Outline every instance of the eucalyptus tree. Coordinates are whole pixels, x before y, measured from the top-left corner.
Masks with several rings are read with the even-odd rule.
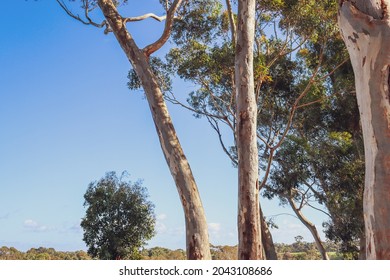
[[[343,98],[353,96],[354,89],[340,80],[350,81],[350,68],[347,63],[348,55],[342,46],[336,22],[337,4],[332,1],[283,1],[266,0],[256,2],[256,22],[253,67],[257,108],[257,135],[260,162],[259,167],[264,171],[258,187],[265,189],[270,186],[266,184],[272,169],[272,164],[275,154],[285,139],[290,140],[291,136],[302,138],[310,137],[328,139],[323,133],[342,133],[341,128],[314,129],[327,123],[320,119],[329,116],[329,103],[333,103],[332,112],[342,110],[341,103],[336,106],[338,98],[332,98],[337,94],[342,94]],[[236,167],[238,163],[237,148],[237,126],[236,87],[234,63],[238,24],[234,8],[237,2],[223,1],[227,5],[225,10],[220,1],[207,0],[199,7],[195,7],[183,20],[179,20],[173,31],[173,40],[177,46],[170,51],[167,57],[167,67],[159,70],[175,73],[183,79],[194,83],[199,87],[189,94],[186,105],[182,96],[178,96],[169,91],[164,92],[166,99],[193,111],[196,117],[205,117],[216,132],[223,149]],[[303,220],[302,203],[296,204],[302,197],[286,192],[284,196],[289,194],[294,212]],[[222,131],[223,124],[231,130],[234,140],[230,145],[226,143]],[[346,244],[359,233],[341,238],[342,230],[335,230],[332,235],[334,239],[340,238]],[[306,131],[309,135],[299,135],[303,131],[298,130],[304,116],[308,119],[315,118],[310,122],[306,120]],[[315,239],[320,240],[318,232],[311,223],[305,223]],[[348,197],[356,199],[359,206],[360,186]],[[322,202],[326,196],[323,190],[321,198],[311,193],[312,198]],[[356,110],[351,109],[348,119],[354,119]],[[317,242],[320,251],[326,256],[321,242]],[[267,225],[263,221],[262,231],[264,236],[271,236],[264,234]],[[343,175],[339,172],[333,179],[337,181]],[[342,224],[333,221],[333,215],[328,225]],[[324,106],[328,106],[328,113],[320,111]],[[348,149],[348,152],[357,153],[357,150]],[[316,153],[317,160],[322,156]],[[329,203],[325,206],[331,207],[333,203]],[[356,139],[358,133],[352,133]],[[308,142],[314,148],[316,144]],[[354,217],[362,217],[358,214]]]
[[[364,213],[366,240],[366,254],[368,259],[390,259],[390,236],[389,232],[390,224],[390,105],[390,78],[390,43],[389,0],[340,0],[339,6],[338,20],[342,35],[349,52],[355,76],[356,94],[360,112],[363,132],[365,153],[365,168]]]
[[[275,153],[289,133],[297,112],[308,106],[319,102],[319,96],[313,88],[318,88],[326,83],[328,74],[343,63],[345,57],[338,56],[338,63],[323,65],[323,57],[329,47],[325,43],[338,32],[334,20],[336,5],[330,7],[325,3],[319,4],[315,1],[256,1],[255,33],[253,72],[255,97],[257,105],[257,144],[259,148],[259,166],[264,172],[259,184],[259,189],[265,187]],[[204,116],[216,132],[223,149],[236,167],[239,163],[237,149],[239,142],[237,131],[239,124],[237,102],[237,83],[234,77],[239,73],[235,67],[235,47],[240,41],[237,35],[237,30],[242,22],[237,20],[233,5],[227,0],[226,10],[219,1],[207,0],[199,7],[193,9],[174,29],[173,40],[178,47],[171,50],[167,57],[167,66],[165,70],[175,73],[183,79],[198,85],[197,89],[190,93],[187,105],[182,98],[167,90],[166,99],[193,111],[196,117]],[[227,126],[232,133],[234,141],[230,146],[226,144],[222,131],[223,124]],[[311,46],[316,49],[315,55],[305,56]],[[191,25],[184,22],[197,23]],[[264,222],[262,228],[266,228]]]
[[[266,186],[266,197],[279,196],[283,204],[290,205],[299,218],[312,234],[323,257],[327,257],[317,230],[312,223],[304,217],[302,209],[306,206],[315,206],[311,203],[314,200],[326,207],[325,212],[329,219],[325,223],[325,232],[328,238],[342,242],[342,247],[345,254],[352,254],[356,259],[359,249],[355,245],[357,240],[365,240],[361,229],[362,211],[361,205],[363,172],[361,168],[364,163],[364,158],[361,153],[361,133],[356,102],[354,102],[355,92],[350,64],[346,63],[349,55],[342,44],[335,20],[337,12],[337,4],[329,1],[318,3],[318,1],[265,1],[274,12],[282,15],[281,24],[292,24],[296,27],[295,32],[308,39],[303,47],[297,53],[295,62],[299,63],[300,73],[317,69],[319,74],[314,80],[307,94],[302,98],[285,142],[275,157],[271,171],[271,179]]]
[[[160,1],[166,12],[165,16],[159,17],[153,13],[132,17],[123,17],[118,10],[124,4],[135,5],[127,0],[82,0],[78,1],[83,16],[79,16],[78,13],[72,12],[63,0],[56,0],[67,13],[67,14],[85,24],[106,29],[103,31],[107,34],[112,32],[133,68],[145,93],[160,142],[162,150],[178,191],[185,214],[187,259],[211,259],[209,244],[208,229],[204,211],[196,183],[189,164],[179,141],[166,105],[163,96],[162,86],[159,82],[159,78],[153,70],[151,55],[165,45],[169,38],[177,15],[181,9],[186,9],[183,0],[165,1]],[[127,28],[128,23],[149,18],[155,19],[159,21],[165,20],[164,30],[157,40],[143,48],[138,46]],[[104,15],[104,19],[100,24],[93,21],[90,15],[98,10]]]
[[[154,228],[155,224],[154,205],[148,199],[148,195],[146,189],[142,185],[140,181],[134,183],[124,180],[123,175],[119,179],[115,172],[107,172],[105,176],[98,181],[90,183],[84,197],[85,201],[83,206],[87,207],[85,216],[80,223],[84,233],[83,239],[88,247],[88,254],[95,258],[108,260],[125,259],[140,259],[140,250],[155,234]]]

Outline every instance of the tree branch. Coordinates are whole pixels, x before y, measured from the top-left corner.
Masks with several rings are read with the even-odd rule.
[[[174,20],[175,16],[175,14],[177,10],[183,1],[184,0],[175,0],[172,4],[167,13],[164,31],[163,32],[160,38],[155,42],[147,46],[143,49],[144,54],[148,57],[153,53],[160,49],[167,41],[169,38],[171,33]]]
[[[141,21],[150,18],[152,18],[160,22],[161,22],[166,19],[166,16],[158,16],[152,13],[148,13],[143,15],[135,17],[131,17],[123,18],[124,23],[131,22]]]
[[[236,44],[236,26],[233,12],[232,7],[230,0],[226,0],[227,10],[229,18],[230,25],[231,31],[231,33],[233,45],[234,47]]]
[[[94,26],[98,28],[108,27],[108,24],[106,20],[99,24],[93,21],[89,16],[88,0],[86,3],[84,8],[85,12],[85,16],[86,20],[83,19],[77,14],[72,13],[70,10],[62,0],[56,0],[56,1],[67,14],[71,17],[86,25],[90,25]]]
[[[221,145],[223,150],[234,164],[237,166],[238,164],[237,160],[233,157],[233,155],[229,152],[224,143],[222,137],[218,123],[215,119],[211,118],[208,116],[206,116],[207,119],[210,124],[215,131],[217,132],[219,139]],[[214,123],[211,122],[213,121]]]

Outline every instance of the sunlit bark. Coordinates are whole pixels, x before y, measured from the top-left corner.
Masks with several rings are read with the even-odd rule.
[[[258,158],[257,135],[257,107],[254,89],[253,64],[253,51],[255,31],[255,0],[239,0],[238,5],[237,37],[235,61],[235,78],[237,101],[237,126],[236,130],[238,159],[238,234],[239,241],[238,248],[238,259],[263,259],[263,250],[261,240],[258,177]]]
[[[389,89],[390,83],[390,21],[389,16],[390,0],[358,0],[350,1],[344,0],[340,2],[339,17],[339,24],[343,38],[348,48],[355,76],[356,93],[361,117],[365,150],[365,187],[363,203],[364,209],[366,248],[367,259],[390,259],[390,100],[390,93]]]
[[[138,48],[131,35],[126,28],[126,19],[121,17],[116,8],[112,0],[99,0],[98,3],[111,29],[138,76],[142,84],[152,115],[163,152],[168,165],[176,184],[177,188],[185,214],[187,255],[188,259],[211,259],[209,244],[207,223],[198,190],[191,169],[183,151],[177,136],[165,103],[162,93],[155,76],[148,62],[148,55],[159,48],[166,41],[170,31],[166,28],[162,37],[156,43],[149,46],[144,51]],[[178,5],[182,1],[176,1],[171,5]],[[174,16],[168,17],[167,20],[172,20]],[[170,21],[165,25],[169,27]]]

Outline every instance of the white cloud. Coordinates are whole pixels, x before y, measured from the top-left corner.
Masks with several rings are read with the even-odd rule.
[[[218,241],[221,237],[221,224],[219,223],[208,223],[208,227],[210,236],[210,239],[216,241],[214,242],[218,242],[217,239]]]
[[[162,233],[166,233],[167,231],[167,227],[163,221],[167,219],[167,215],[165,214],[158,214],[156,218],[156,225],[155,227],[157,232],[161,234]]]
[[[36,232],[44,232],[49,231],[54,229],[53,227],[49,227],[45,225],[42,225],[35,221],[31,219],[28,219],[24,221],[23,225],[25,229]]]
[[[221,227],[220,223],[208,223],[208,227],[210,231],[217,233],[220,232],[221,228]]]
[[[163,213],[158,215],[157,214],[156,220],[160,221],[165,220],[167,219],[167,215]]]

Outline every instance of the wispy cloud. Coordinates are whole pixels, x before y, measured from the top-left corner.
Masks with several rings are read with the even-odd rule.
[[[74,225],[73,225],[70,227],[69,228],[70,231],[73,232],[78,232],[82,231],[82,229],[80,225],[76,224]]]
[[[37,232],[45,232],[55,230],[55,227],[51,227],[46,225],[43,225],[34,220],[30,219],[28,219],[23,222],[23,224],[24,228],[30,231]]]
[[[161,234],[162,233],[166,233],[167,231],[167,227],[164,222],[167,218],[167,215],[165,214],[158,214],[156,218],[156,227],[155,227],[157,232]]]
[[[10,215],[9,211],[8,213],[4,214],[1,214],[0,216],[0,220],[4,219],[8,219]]]
[[[208,227],[211,239],[219,239],[221,236],[221,224],[219,223],[208,223]]]
[[[221,224],[219,223],[209,223],[208,226],[210,231],[218,233],[216,232],[220,232],[221,228]]]

